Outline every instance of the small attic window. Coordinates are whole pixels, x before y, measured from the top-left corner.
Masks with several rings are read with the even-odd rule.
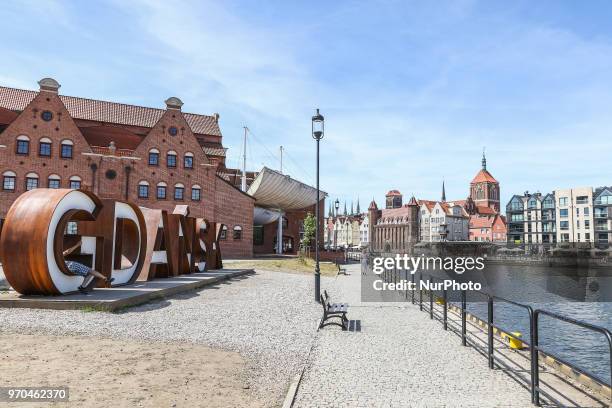
[[[41,117],[43,120],[48,122],[52,120],[53,116],[52,112],[47,110],[46,110],[42,112]]]
[[[168,128],[168,133],[172,136],[176,136],[178,133],[178,129],[176,127],[172,126]]]

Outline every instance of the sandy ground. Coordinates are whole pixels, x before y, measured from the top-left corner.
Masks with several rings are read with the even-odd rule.
[[[142,342],[89,337],[10,334],[1,334],[0,339],[0,386],[58,386],[69,385],[70,403],[44,404],[44,406],[95,407],[257,407],[263,406],[246,385],[246,363],[238,353],[216,350],[204,346],[187,343]],[[19,403],[0,403],[0,406],[34,407],[41,404]]]

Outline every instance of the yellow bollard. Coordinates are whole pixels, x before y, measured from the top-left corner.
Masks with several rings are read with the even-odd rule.
[[[522,350],[524,347],[523,341],[519,340],[522,336],[523,335],[519,332],[513,332],[511,333],[515,338],[508,336],[509,340],[509,344],[511,349],[520,350]]]

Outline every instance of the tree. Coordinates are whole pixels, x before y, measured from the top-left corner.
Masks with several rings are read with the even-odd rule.
[[[314,239],[316,230],[316,220],[313,214],[309,212],[304,219],[304,233],[302,243],[305,247],[310,247]]]

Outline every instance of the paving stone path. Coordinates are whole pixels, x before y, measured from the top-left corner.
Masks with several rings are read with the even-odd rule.
[[[473,349],[461,346],[460,339],[453,333],[444,331],[439,322],[430,320],[428,315],[409,303],[360,303],[360,276],[359,265],[349,267],[349,276],[340,276],[334,281],[326,282],[330,295],[340,301],[350,303],[349,319],[361,321],[361,332],[343,332],[339,327],[331,326],[319,331],[294,403],[296,408],[315,407],[530,407],[530,393],[501,371],[488,369],[487,360]]]

